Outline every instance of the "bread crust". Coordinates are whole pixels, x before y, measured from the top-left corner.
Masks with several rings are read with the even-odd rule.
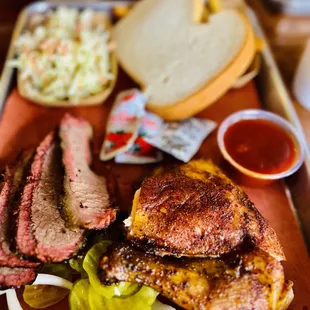
[[[200,112],[220,98],[222,95],[232,87],[238,77],[239,77],[247,70],[254,58],[256,50],[255,37],[251,24],[247,17],[240,12],[239,13],[246,26],[246,35],[243,46],[233,61],[227,65],[227,67],[212,80],[208,82],[205,86],[187,98],[173,104],[165,105],[159,105],[155,102],[148,102],[146,106],[148,110],[152,111],[167,121],[173,121],[182,120],[192,116]],[[119,58],[118,61],[124,70],[134,81],[138,83],[143,90],[147,87],[135,74],[134,72],[130,71],[122,61]]]
[[[167,121],[173,121],[182,120],[192,116],[200,112],[215,102],[232,87],[238,77],[239,77],[247,70],[254,58],[255,54],[255,37],[249,21],[246,17],[240,14],[246,24],[247,30],[247,36],[245,40],[245,44],[236,57],[225,69],[204,87],[189,97],[174,104],[165,106],[160,106],[155,103],[150,102],[147,104],[147,108]]]

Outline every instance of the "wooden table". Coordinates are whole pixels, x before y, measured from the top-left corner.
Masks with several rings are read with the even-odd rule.
[[[310,261],[303,243],[302,237],[290,206],[285,194],[283,182],[277,182],[265,188],[253,188],[245,187],[244,189],[255,203],[262,214],[269,220],[276,231],[287,255],[287,261],[284,265],[287,278],[294,281],[295,298],[291,308],[293,310],[305,310],[310,309]],[[219,102],[204,113],[206,117],[219,121],[224,117],[226,113],[233,112],[229,109],[238,109],[243,108],[244,97],[251,103],[251,107],[259,107],[258,99],[252,82],[240,91],[231,91],[222,98]],[[0,63],[3,64],[5,55],[9,40],[19,8],[6,5],[6,1],[1,0],[0,9]],[[17,134],[18,131],[25,133],[25,129],[22,124],[26,114],[23,110],[28,111],[32,108],[38,116],[37,121],[43,115],[48,112],[33,105],[29,108],[29,103],[20,102],[14,106],[14,94],[11,100],[11,108],[6,110],[6,114],[12,117],[19,113],[21,121],[19,125],[14,122],[14,130],[10,134]],[[40,132],[35,128],[36,121],[31,121],[28,127],[29,133],[27,136],[33,138],[33,143],[37,142],[48,128],[53,126],[59,119],[62,113],[61,111],[54,110],[49,122],[43,123]],[[275,49],[278,62],[282,67],[282,71],[285,75],[285,79],[288,86],[290,81],[295,64],[292,63],[291,58],[287,59],[280,53],[276,46],[272,45]],[[103,132],[99,129],[104,125],[97,120],[106,113],[104,110],[92,111],[84,111],[81,109],[78,113],[89,119],[90,122],[101,126],[96,132]],[[211,158],[215,157],[217,151],[215,133],[204,144],[203,148]],[[310,113],[296,105],[298,113],[303,125],[309,142],[310,142],[310,125],[306,121]],[[1,123],[2,132],[8,133],[4,140],[9,139],[9,130],[2,130],[7,126],[12,127],[13,118],[5,117],[6,121]],[[130,172],[128,167],[124,166],[115,169],[122,169],[122,175],[129,175],[133,178],[137,176]],[[129,195],[129,187],[127,183],[122,183],[124,196]],[[6,146],[13,147],[12,143],[6,145],[5,149],[6,154],[10,151]],[[140,174],[142,168],[134,172]],[[5,150],[0,147],[0,153]],[[1,145],[5,145],[2,138]],[[101,164],[97,163],[99,169]],[[223,115],[219,115],[221,110]],[[215,153],[209,151],[213,149]]]
[[[0,71],[2,69],[6,55],[7,50],[9,45],[11,36],[14,28],[17,17],[22,7],[32,1],[26,0],[11,1],[9,0],[1,0],[0,3]]]

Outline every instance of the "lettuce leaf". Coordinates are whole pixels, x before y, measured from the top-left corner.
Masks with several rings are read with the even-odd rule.
[[[71,259],[68,264],[46,264],[43,268],[44,272],[60,276],[68,280],[72,280],[72,276],[76,271],[81,275],[81,279],[74,284],[69,296],[69,300],[70,310],[95,310],[99,309],[112,310],[149,310],[158,307],[158,303],[154,303],[158,294],[156,291],[151,288],[133,283],[123,282],[108,286],[101,284],[98,275],[98,267],[100,259],[111,243],[110,241],[102,241],[93,246],[86,254],[83,261],[80,259]],[[41,309],[55,304],[68,295],[69,290],[63,288],[46,285],[32,285],[25,287],[24,294],[24,299],[32,308]],[[157,309],[166,310],[171,310],[171,307],[162,305]]]
[[[65,263],[45,263],[40,271],[40,273],[42,273],[54,275],[58,276],[70,281],[72,280],[72,271],[69,264]]]
[[[81,278],[87,278],[88,276],[84,269],[83,268],[83,258],[73,258],[69,260],[69,264],[71,268],[79,274]]]
[[[78,259],[73,258],[69,260],[69,264],[71,268],[79,273],[83,272],[82,263],[82,261]]]
[[[105,304],[105,300],[107,300],[106,298],[99,294],[97,292],[90,284],[90,288],[88,292],[88,299],[90,307],[90,310],[105,309],[106,309]]]
[[[135,294],[126,298],[116,297],[118,296],[108,299],[103,296],[98,294],[96,290],[90,285],[89,292],[89,304],[91,310],[103,309],[108,310],[116,310],[120,309],[125,310],[151,310],[152,306],[155,301],[158,294],[156,291],[151,288],[144,286],[142,286],[140,290]]]
[[[171,306],[164,304],[157,300],[156,300],[152,306],[152,310],[175,310],[175,308]]]
[[[102,242],[95,244],[87,253],[84,259],[83,264],[83,269],[87,272],[89,279],[91,285],[97,293],[108,299],[114,296],[120,296],[124,297],[129,296],[137,292],[139,288],[138,284],[123,282],[114,285],[106,286],[102,285],[97,275],[98,271],[98,266],[100,257],[106,252],[107,248],[111,243],[110,241],[102,241]]]
[[[71,291],[69,296],[69,300],[70,310],[81,310],[81,309],[85,310],[89,310],[90,308],[88,300],[89,291],[90,287],[90,284],[88,279],[81,279],[75,283]]]

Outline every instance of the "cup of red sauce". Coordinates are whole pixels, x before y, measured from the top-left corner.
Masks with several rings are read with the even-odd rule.
[[[238,177],[241,182],[250,185],[264,185],[276,180],[289,176],[298,170],[304,161],[304,145],[296,129],[287,121],[283,118],[273,113],[262,110],[250,109],[234,113],[225,119],[220,125],[217,136],[218,144],[223,157],[239,172]]]

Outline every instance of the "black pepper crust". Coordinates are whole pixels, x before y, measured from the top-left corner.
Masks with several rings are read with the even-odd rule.
[[[202,258],[190,258],[160,257],[142,252],[123,243],[111,245],[106,253],[101,257],[98,269],[98,274],[102,283],[108,285],[124,281],[138,283],[152,287],[162,295],[172,301],[177,305],[185,309],[201,310],[206,309],[254,309],[258,310],[269,309],[274,309],[282,295],[284,297],[291,293],[291,288],[285,284],[283,268],[280,262],[261,250],[253,248],[249,251],[229,254],[220,259]]]
[[[279,260],[284,260],[284,254],[275,233],[268,223],[261,215],[243,191],[223,174],[214,164],[208,161],[198,160],[177,167],[168,171],[161,171],[143,181],[137,202],[133,209],[132,216],[133,221],[128,231],[127,238],[132,245],[149,253],[163,256],[168,255],[206,257],[216,257],[232,251],[248,242],[266,251]]]

